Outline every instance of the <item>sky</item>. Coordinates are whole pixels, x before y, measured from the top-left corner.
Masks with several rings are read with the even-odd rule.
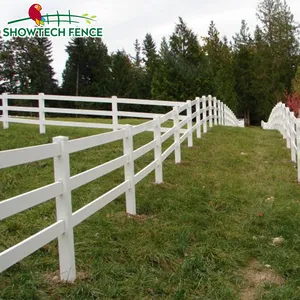
[[[141,43],[147,32],[151,33],[158,47],[163,36],[168,37],[173,31],[179,16],[182,17],[189,27],[198,35],[199,39],[207,34],[209,24],[213,19],[221,36],[226,35],[229,40],[240,28],[241,20],[245,19],[252,33],[257,23],[256,12],[257,6],[260,1],[250,0],[163,0],[150,0],[146,1],[136,0],[104,0],[100,1],[96,0],[86,0],[82,1],[74,0],[66,0],[62,1],[54,0],[49,1],[41,0],[14,0],[12,3],[5,0],[0,0],[0,29],[8,27],[7,22],[18,19],[28,17],[28,10],[31,5],[37,3],[42,6],[42,13],[67,13],[69,9],[73,14],[80,15],[86,13],[97,16],[97,27],[103,27],[103,41],[107,45],[109,53],[123,49],[130,54],[134,54],[134,43],[137,38]],[[51,37],[53,45],[53,61],[52,65],[56,74],[55,76],[61,84],[61,78],[68,55],[65,50],[69,40],[67,37]],[[287,0],[296,21],[300,21],[300,0]],[[33,20],[22,23],[22,26],[33,27]]]

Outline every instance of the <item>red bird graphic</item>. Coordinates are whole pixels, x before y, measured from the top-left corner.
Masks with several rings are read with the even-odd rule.
[[[30,18],[39,26],[44,24],[45,19],[42,17],[40,12],[42,9],[41,5],[37,4],[33,4],[29,9],[28,13]]]

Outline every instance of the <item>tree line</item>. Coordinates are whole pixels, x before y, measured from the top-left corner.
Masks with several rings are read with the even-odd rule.
[[[163,38],[160,45],[156,45],[151,33],[147,33],[143,41],[135,40],[135,55],[131,56],[122,49],[110,54],[107,47],[100,38],[73,38],[66,47],[68,55],[60,87],[54,78],[55,74],[51,66],[52,58],[52,42],[46,38],[13,38],[7,41],[0,40],[0,92],[27,94],[35,94],[41,92],[52,94],[109,97],[113,95],[127,98],[154,99],[184,101],[199,96],[211,94],[224,102],[240,117],[245,118],[247,124],[258,124],[262,118],[266,120],[275,103],[300,92],[300,82],[299,53],[298,26],[288,5],[280,0],[264,0],[257,6],[257,18],[259,23],[251,34],[246,22],[242,20],[240,29],[229,42],[226,36],[221,37],[214,22],[210,23],[207,36],[200,39],[180,16],[171,35]],[[87,108],[98,108],[93,104],[77,104],[72,105]],[[137,105],[134,109],[141,109]],[[56,106],[62,105],[55,102]]]

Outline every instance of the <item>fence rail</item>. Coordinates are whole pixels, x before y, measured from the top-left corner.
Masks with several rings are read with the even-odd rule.
[[[168,105],[174,109],[165,115],[155,115],[154,119],[136,126],[126,125],[120,126],[117,121],[118,112],[116,106],[112,105],[113,112],[105,112],[106,116],[111,115],[113,120],[112,132],[71,140],[66,137],[54,137],[52,143],[38,146],[2,151],[0,153],[0,169],[45,159],[53,158],[54,164],[54,183],[0,202],[0,221],[18,213],[55,198],[57,222],[10,248],[0,254],[0,273],[56,238],[58,242],[60,273],[61,280],[74,281],[76,277],[73,228],[123,194],[126,193],[126,210],[128,214],[136,215],[136,199],[135,186],[144,178],[153,171],[155,171],[155,183],[163,183],[163,162],[175,151],[175,163],[181,163],[181,145],[187,138],[189,147],[193,147],[193,132],[197,130],[197,138],[201,138],[202,132],[207,133],[207,126],[222,125],[243,127],[244,123],[236,118],[232,111],[224,104],[215,98],[204,96],[193,101],[179,102],[151,101],[147,103],[143,100],[113,99],[98,99],[98,102],[116,101],[114,103],[139,103],[157,105]],[[39,124],[41,133],[45,133],[45,125],[78,126],[82,124],[106,126],[108,124],[45,121],[44,99],[65,100],[63,96],[49,96],[41,94],[37,96],[23,96],[2,94],[2,115],[1,120],[6,130],[11,120],[26,123]],[[116,141],[123,141],[123,155],[115,159],[70,177],[70,154],[94,147],[110,143]],[[117,169],[124,167],[124,181],[120,184],[75,212],[72,211],[72,191]],[[8,105],[8,99],[34,99],[39,101],[39,120],[16,119],[8,117],[11,109]],[[154,149],[155,160],[136,174],[134,168],[135,160]],[[153,131],[153,140],[137,149],[133,149],[133,136],[146,131]],[[94,98],[86,97],[67,97],[71,101],[94,101]],[[162,143],[173,137],[173,143],[162,153]],[[173,127],[167,128],[160,126],[167,121],[173,122]],[[76,115],[78,110],[68,110]],[[99,115],[100,111],[94,111],[95,115]],[[148,118],[153,118],[153,114],[148,114]],[[193,119],[197,120],[193,126]],[[186,115],[180,115],[184,111]],[[133,112],[130,116],[136,116]],[[187,125],[187,129],[182,128]]]
[[[263,121],[261,123],[262,128],[268,130],[278,130],[286,141],[287,148],[291,149],[291,160],[297,164],[298,176],[298,182],[300,182],[300,147],[297,146],[300,145],[300,126],[299,119],[295,117],[294,113],[290,111],[289,107],[285,106],[285,103],[279,102],[272,110],[267,123]]]

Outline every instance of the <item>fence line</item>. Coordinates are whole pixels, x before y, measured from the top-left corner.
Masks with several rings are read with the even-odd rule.
[[[238,120],[230,109],[220,101],[215,98],[204,96],[193,101],[181,102],[166,102],[160,101],[158,105],[168,105],[174,109],[165,115],[158,115],[152,120],[136,126],[127,125],[120,127],[117,121],[118,112],[116,103],[112,107],[113,131],[69,141],[67,137],[54,137],[52,143],[38,146],[2,151],[0,153],[0,169],[37,161],[52,157],[54,161],[54,183],[0,202],[0,220],[1,220],[55,198],[57,219],[55,223],[21,242],[0,253],[0,273],[53,240],[57,238],[58,242],[60,273],[61,280],[73,282],[76,278],[76,273],[73,228],[124,193],[126,198],[126,210],[128,214],[136,215],[136,197],[135,186],[144,178],[154,170],[156,184],[163,183],[163,162],[175,151],[175,163],[181,163],[181,145],[187,138],[189,147],[193,147],[193,132],[197,130],[197,138],[201,138],[201,132],[207,132],[207,122],[211,128],[214,125],[236,126],[243,127],[243,121]],[[110,143],[116,141],[123,141],[123,155],[115,159],[70,177],[70,154],[93,147]],[[125,170],[124,179],[122,183],[78,210],[72,213],[72,191],[121,167]],[[28,122],[40,125],[40,132],[45,134],[45,125],[51,125],[74,126],[72,122],[50,122],[45,120],[45,99],[59,100],[63,96],[47,96],[40,93],[37,97],[30,95],[25,98],[38,100],[39,108],[34,108],[39,114],[39,121],[32,120],[16,119],[24,123]],[[3,126],[6,130],[10,122],[17,121],[9,117],[8,112],[12,109],[8,105],[8,99],[22,99],[26,96],[2,94],[2,118]],[[146,131],[153,131],[154,136],[152,141],[134,151],[133,144],[133,136]],[[135,160],[154,150],[155,157],[153,161],[139,172],[135,174],[134,167]],[[169,139],[173,138],[173,142],[169,148],[162,153],[162,143]],[[173,121],[173,127],[169,128],[160,127],[168,120]],[[111,101],[118,103],[129,103],[126,99],[117,99],[113,97]],[[95,100],[87,97],[77,97],[82,101],[90,101]],[[139,104],[139,100],[129,100]],[[186,111],[185,117],[179,114]],[[107,101],[99,98],[97,102]],[[73,102],[76,97],[69,97]],[[79,110],[69,110],[75,113]],[[193,119],[197,120],[193,126]],[[182,128],[187,125],[187,129]]]
[[[181,112],[185,110],[185,102],[171,101],[152,100],[132,99],[118,98],[114,96],[110,98],[86,97],[51,95],[46,95],[43,93],[36,95],[15,95],[4,93],[1,95],[2,101],[2,106],[0,106],[0,112],[2,109],[2,117],[0,114],[0,119],[3,123],[3,128],[8,129],[10,123],[32,124],[39,125],[40,134],[46,133],[46,126],[63,126],[89,128],[97,128],[117,130],[126,127],[119,123],[118,117],[142,118],[149,119],[153,119],[158,116],[163,116],[163,114],[157,114],[144,112],[118,111],[118,104],[145,105],[168,107],[172,108],[176,106],[184,108]],[[203,96],[199,102],[203,103],[208,101],[208,105],[209,127],[212,127],[213,117],[215,111],[217,112],[217,105],[221,106],[220,114],[220,118],[225,118],[225,125],[243,126],[243,121],[238,121],[232,111],[225,105],[221,105],[222,102],[210,96],[207,97]],[[102,123],[73,122],[49,120],[46,119],[46,114],[54,114],[85,115],[103,117],[111,117],[112,124]],[[64,101],[96,103],[104,103],[111,104],[111,111],[102,110],[80,109],[58,108],[48,107],[44,104],[53,101]],[[16,106],[9,105],[9,100],[21,100],[25,103],[29,100],[36,100],[36,107]],[[24,118],[16,116],[13,117],[9,115],[9,112],[24,112],[37,113],[39,118]],[[219,116],[216,114],[214,121],[215,126],[218,122]],[[192,103],[193,107],[197,102],[197,97]],[[186,117],[180,114],[179,118],[182,120]],[[163,131],[167,131],[167,128],[162,128]]]
[[[300,128],[299,119],[296,118],[293,112],[290,111],[289,107],[285,106],[285,104],[279,101],[272,110],[269,117],[268,122],[261,121],[262,128],[268,130],[278,130],[286,141],[287,148],[291,150],[291,162],[297,163],[298,177],[298,182],[300,182],[300,147],[297,146],[300,145]]]

